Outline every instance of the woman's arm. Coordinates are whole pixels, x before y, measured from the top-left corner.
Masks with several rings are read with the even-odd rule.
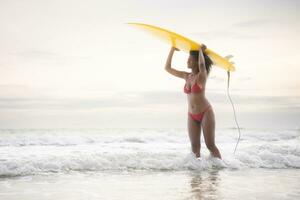
[[[203,43],[201,47],[199,47],[199,61],[198,59],[199,67],[199,72],[200,74],[205,73],[206,75],[206,71],[205,60],[203,54],[204,50],[205,52],[206,47]]]
[[[180,50],[174,47],[172,47],[169,53],[165,66],[165,70],[171,74],[177,77],[181,78],[186,79],[186,78],[188,75],[188,73],[183,71],[176,70],[171,67],[172,58],[175,50],[178,51]]]

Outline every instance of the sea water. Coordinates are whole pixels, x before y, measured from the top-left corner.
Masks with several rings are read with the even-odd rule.
[[[281,130],[259,129],[241,129],[242,135],[235,154],[233,152],[237,141],[238,131],[233,128],[216,130],[216,143],[222,155],[223,160],[211,157],[206,147],[202,136],[201,159],[196,159],[190,148],[190,143],[186,129],[18,129],[0,129],[0,199],[124,199],[283,199],[300,199],[300,129]]]

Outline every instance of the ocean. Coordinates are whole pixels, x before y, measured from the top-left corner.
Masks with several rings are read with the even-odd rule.
[[[104,128],[102,129],[0,129],[0,199],[10,200],[25,199],[125,199],[263,199],[300,199],[300,129],[279,130],[263,129],[241,129],[242,136],[235,154],[233,153],[238,137],[238,131],[234,128],[228,128],[216,130],[216,143],[222,155],[223,160],[211,157],[205,145],[202,134],[201,160],[196,159],[191,152],[187,129],[156,129],[138,128],[128,129]]]

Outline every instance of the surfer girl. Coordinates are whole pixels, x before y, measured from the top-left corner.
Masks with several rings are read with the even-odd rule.
[[[211,68],[212,62],[210,58],[204,53],[207,46],[203,45],[197,50],[191,50],[187,62],[187,66],[192,72],[179,71],[171,67],[172,58],[175,51],[179,51],[179,49],[172,47],[169,53],[165,66],[165,70],[171,74],[177,77],[181,78],[185,80],[184,91],[187,95],[188,105],[188,129],[189,137],[191,144],[191,151],[195,154],[196,158],[201,158],[200,154],[201,142],[200,138],[201,134],[201,128],[204,136],[205,143],[211,154],[213,156],[221,159],[221,155],[215,143],[215,118],[213,109],[211,105],[205,96],[205,87],[207,78]]]

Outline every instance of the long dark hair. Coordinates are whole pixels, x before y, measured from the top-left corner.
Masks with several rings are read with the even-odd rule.
[[[211,69],[213,62],[209,57],[210,56],[207,56],[203,51],[203,55],[204,57],[205,63],[207,74],[208,75]],[[199,58],[199,51],[197,50],[192,50],[188,53],[190,53],[190,55],[194,57],[197,62],[198,62]]]

